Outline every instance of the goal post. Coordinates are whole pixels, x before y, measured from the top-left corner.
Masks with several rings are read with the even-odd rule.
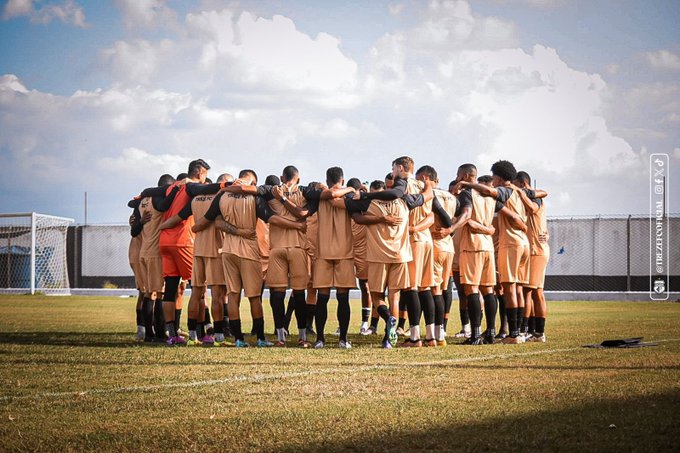
[[[73,219],[37,213],[25,213],[0,214],[0,293],[27,293],[34,294],[38,292],[55,295],[59,294],[70,295],[70,289],[67,266],[66,238],[69,225],[73,223]]]

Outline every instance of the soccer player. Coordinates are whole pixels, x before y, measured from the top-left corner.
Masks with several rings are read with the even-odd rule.
[[[344,199],[346,207],[356,222],[368,225],[367,236],[368,285],[371,292],[371,297],[380,317],[386,321],[386,328],[382,343],[383,348],[391,348],[396,345],[397,336],[396,331],[397,317],[399,313],[399,295],[400,291],[411,287],[408,264],[413,258],[408,229],[409,211],[419,207],[433,199],[432,183],[425,183],[425,190],[419,194],[407,194],[407,181],[398,176],[405,173],[403,169],[396,169],[393,163],[394,183],[393,189],[360,194],[360,200]],[[384,292],[387,287],[389,308],[384,301]]]
[[[342,207],[334,207],[331,200],[355,193],[355,188],[344,187],[344,171],[339,167],[332,167],[326,170],[326,189],[318,185],[305,193],[308,202],[318,204],[316,216],[318,224],[316,247],[316,257],[314,261],[313,286],[318,292],[316,304],[316,330],[317,338],[313,348],[320,349],[325,346],[325,325],[328,314],[327,306],[330,298],[330,289],[335,287],[338,304],[337,313],[340,332],[338,347],[342,349],[352,349],[347,337],[351,313],[349,302],[349,291],[356,286],[354,271],[354,257],[351,220],[346,210]]]
[[[269,347],[274,345],[266,339],[264,331],[264,318],[261,297],[263,282],[262,265],[256,231],[258,219],[268,222],[273,216],[273,212],[268,206],[264,198],[257,196],[257,174],[252,170],[246,169],[239,172],[239,179],[230,187],[226,188],[215,197],[209,209],[196,226],[200,228],[221,216],[225,223],[223,227],[226,231],[222,248],[222,261],[227,278],[229,321],[230,329],[236,340],[236,348],[248,347],[243,335],[240,316],[240,306],[241,290],[249,300],[253,324],[257,338],[257,347]]]
[[[437,215],[430,229],[433,243],[433,261],[434,283],[432,290],[435,306],[435,339],[438,346],[446,346],[444,320],[446,311],[444,294],[450,283],[450,272],[452,265],[454,253],[452,235],[457,230],[451,225],[447,227]],[[433,167],[425,165],[416,171],[416,178],[422,182],[432,181],[434,185],[434,196],[450,218],[455,218],[458,202],[456,198],[449,192],[438,187],[439,179],[436,171]],[[463,223],[459,223],[459,228]]]
[[[185,182],[184,179],[174,186],[166,196],[166,191],[176,181],[172,176],[165,174],[159,178],[157,185],[157,194],[153,196],[145,196],[140,199],[139,209],[143,225],[141,234],[142,238],[142,247],[140,251],[140,259],[141,271],[144,289],[143,314],[146,334],[145,341],[166,342],[165,330],[165,320],[161,301],[164,288],[164,284],[159,242],[160,234],[160,227],[163,217],[163,213],[169,209],[178,191]]]
[[[369,325],[369,320],[372,314],[372,304],[367,284],[368,272],[368,268],[366,260],[366,226],[358,224],[353,220],[351,220],[352,230],[352,237],[354,257],[354,266],[355,274],[361,294],[362,308],[362,320],[360,330],[360,335],[369,335],[377,332],[377,324],[378,320],[377,313],[375,315],[376,329],[372,329]],[[358,178],[352,178],[347,181],[347,186],[352,188],[357,192],[367,192],[367,189]]]
[[[501,213],[498,218],[499,236],[498,269],[506,303],[506,312],[510,333],[502,342],[506,344],[518,344],[523,342],[523,338],[519,334],[519,324],[524,303],[521,285],[528,284],[529,258],[529,243],[525,232],[513,225],[508,216]],[[498,200],[519,217],[522,223],[526,223],[526,212],[518,189],[512,187],[512,183],[517,173],[513,164],[509,161],[501,160],[493,164],[491,168],[494,188],[480,184],[461,183],[465,187],[469,187],[483,196]]]
[[[514,184],[520,188],[526,196],[521,197],[528,214],[527,221],[528,232],[527,233],[530,245],[529,283],[524,286],[525,306],[533,308],[534,325],[533,334],[527,338],[527,341],[538,342],[546,342],[545,323],[547,312],[547,307],[543,291],[546,270],[549,259],[550,250],[547,240],[548,233],[545,206],[542,199],[547,193],[532,188],[530,175],[524,171],[518,171]],[[525,308],[525,318],[527,318],[527,309]]]
[[[143,315],[143,309],[144,291],[141,270],[141,266],[139,254],[142,246],[142,238],[141,233],[143,226],[141,219],[141,215],[139,211],[139,200],[133,200],[127,205],[133,209],[133,212],[129,219],[130,230],[131,238],[128,249],[128,253],[129,263],[132,270],[135,281],[135,285],[138,291],[136,307],[136,321],[137,329],[136,338],[143,341],[145,337],[145,327]]]

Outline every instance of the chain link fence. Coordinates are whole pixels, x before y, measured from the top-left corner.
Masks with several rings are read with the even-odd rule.
[[[642,216],[604,217],[551,217],[548,222],[551,255],[547,270],[545,290],[549,291],[600,292],[645,292],[650,290],[650,267],[652,251],[650,219]],[[69,228],[67,245],[69,274],[72,288],[134,288],[134,281],[128,259],[129,225],[88,225]],[[672,213],[669,217],[669,290],[677,292],[680,287],[680,215]]]

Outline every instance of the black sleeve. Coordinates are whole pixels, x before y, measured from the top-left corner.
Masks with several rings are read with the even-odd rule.
[[[213,200],[210,207],[206,212],[204,216],[208,221],[214,221],[221,213],[219,204],[221,198],[225,192],[220,192]]]
[[[205,195],[214,194],[218,192],[221,188],[221,183],[206,184],[194,183],[187,183],[186,186],[186,192],[190,197],[194,197],[200,195]]]
[[[523,189],[526,194],[531,201],[537,204],[539,208],[541,207],[543,202],[542,198],[536,198],[535,190],[526,188],[527,189]]]
[[[307,216],[310,216],[317,212],[319,208],[319,205],[320,201],[318,200],[308,200],[307,206],[306,208],[308,212]]]
[[[504,204],[511,197],[513,193],[513,189],[512,189],[505,187],[496,187],[497,195],[496,199],[500,202]]]
[[[460,217],[464,208],[472,208],[472,198],[470,190],[462,190],[457,197],[457,206],[455,214],[456,217]]]
[[[262,185],[257,187],[257,195],[260,197],[264,198],[265,201],[269,201],[273,199],[274,198],[272,192],[272,190],[273,186],[269,185]]]
[[[386,190],[377,192],[361,192],[361,199],[390,201],[404,197],[406,194],[407,189],[407,185],[406,180],[399,178],[395,180],[394,185],[391,189]]]
[[[260,196],[256,196],[256,217],[266,222],[269,222],[269,220],[275,213],[269,206],[268,202],[265,198]]]
[[[173,201],[174,201],[175,197],[179,190],[179,186],[174,186],[168,195],[164,196],[152,197],[152,205],[156,210],[160,212],[164,212],[168,210],[171,206]]]
[[[312,186],[308,186],[303,188],[301,186],[300,190],[302,191],[304,197],[309,201],[320,201],[320,197],[323,191],[323,189],[315,188],[310,187]]]
[[[436,196],[433,198],[432,209],[433,213],[438,217],[445,228],[450,228],[452,225],[452,220],[448,214],[439,202]]]
[[[131,232],[130,232],[132,237],[136,237],[140,234],[141,234],[143,228],[143,224],[141,222],[141,214],[138,208],[136,207],[135,207],[133,212],[134,220],[133,224],[131,226]]]
[[[407,206],[409,210],[412,210],[424,204],[424,198],[422,194],[407,194],[402,198],[406,203]]]
[[[192,204],[191,200],[189,200],[182,209],[177,215],[183,220],[185,220],[192,215]]]
[[[134,209],[138,209],[139,206],[141,202],[141,198],[136,198],[131,200],[130,200],[127,205],[130,208]]]
[[[360,213],[365,212],[369,209],[371,201],[367,199],[355,200],[351,198],[344,198],[346,209],[350,215],[356,213]]]
[[[504,203],[497,200],[496,201],[494,209],[494,212],[497,213],[502,210],[503,206],[504,208]]]
[[[141,198],[148,197],[164,196],[166,195],[166,191],[169,186],[170,185],[165,185],[163,186],[153,187],[144,189],[141,194]]]

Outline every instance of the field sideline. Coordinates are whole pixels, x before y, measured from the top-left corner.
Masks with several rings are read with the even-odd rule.
[[[0,296],[0,451],[26,450],[211,451],[265,451],[336,450],[377,451],[389,449],[470,451],[489,450],[599,450],[674,451],[680,431],[680,304],[640,302],[550,302],[546,344],[504,345],[468,347],[451,344],[447,347],[384,351],[379,348],[379,337],[362,337],[357,334],[360,318],[359,301],[352,301],[351,351],[338,350],[331,334],[325,350],[216,348],[147,346],[134,340],[134,298],[100,297]],[[584,344],[637,336],[659,343],[658,347],[610,350],[581,348]],[[328,333],[335,331],[335,300],[330,301]],[[244,331],[250,331],[249,316],[243,303]],[[451,333],[459,325],[455,308],[449,327]],[[265,330],[271,335],[274,326],[268,317]]]

